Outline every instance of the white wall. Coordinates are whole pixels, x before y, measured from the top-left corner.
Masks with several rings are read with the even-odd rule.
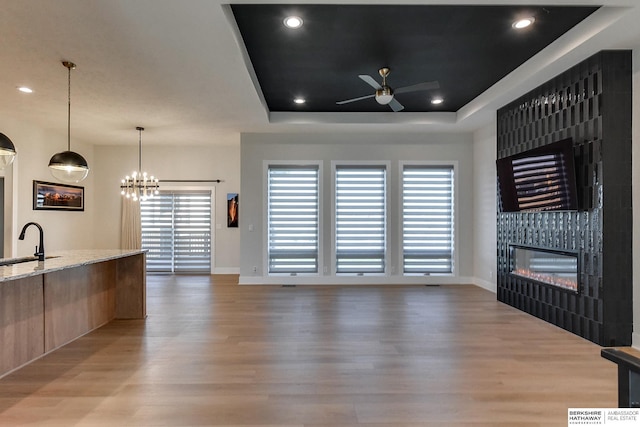
[[[24,242],[17,239],[23,225],[31,221],[39,223],[44,229],[46,254],[61,250],[92,248],[94,244],[93,232],[94,228],[94,193],[93,189],[94,175],[91,171],[86,180],[79,184],[85,187],[85,211],[59,211],[33,210],[32,191],[33,180],[55,182],[55,178],[49,173],[48,164],[52,155],[67,149],[67,135],[55,134],[27,123],[15,121],[5,118],[0,118],[0,131],[9,137],[16,147],[17,155],[12,166],[4,173],[11,176],[5,183],[13,186],[8,192],[11,196],[5,199],[6,208],[11,210],[13,216],[8,219],[10,224],[5,233],[5,258],[32,255],[38,242],[38,230],[32,227],[28,230]],[[83,155],[92,168],[94,164],[93,147],[71,140],[71,149]]]
[[[143,145],[142,166],[143,170],[153,174],[162,180],[207,180],[222,179],[222,183],[188,183],[182,184],[162,183],[160,188],[192,187],[215,187],[215,201],[214,224],[220,225],[214,231],[214,274],[238,273],[240,262],[239,229],[226,228],[226,194],[230,192],[240,192],[240,153],[239,134],[231,144],[211,146],[191,146],[179,145],[175,147],[145,145],[143,133]],[[138,168],[138,144],[125,146],[95,146],[95,155],[97,162],[95,178],[96,186],[96,217],[95,242],[97,248],[120,248],[120,230],[121,198],[119,186],[122,178]],[[240,208],[242,209],[243,198],[241,193]],[[137,140],[137,134],[132,136]]]
[[[242,134],[241,139],[241,159],[242,179],[240,220],[241,246],[240,283],[287,283],[295,279],[295,283],[473,283],[473,180],[473,140],[471,134],[368,134],[342,133],[338,134]],[[296,278],[279,277],[275,278],[264,274],[266,253],[265,248],[265,177],[264,160],[271,161],[323,161],[321,189],[324,193],[323,201],[330,200],[332,184],[331,161],[390,161],[390,206],[399,203],[399,191],[400,187],[398,161],[457,161],[457,205],[456,244],[459,254],[456,265],[457,277],[405,277],[397,273],[384,277],[336,277],[329,271],[314,278],[300,276]],[[400,245],[398,235],[400,229],[399,210],[389,209],[390,248],[391,262],[398,273]],[[323,203],[323,215],[325,219],[321,233],[321,254],[324,266],[331,266],[331,212],[329,203]],[[258,266],[258,271],[254,273],[252,266]]]
[[[475,214],[473,218],[474,242],[473,252],[474,256],[473,267],[473,274],[476,284],[494,292],[497,292],[496,275],[497,260],[496,255],[496,174],[495,167],[497,138],[496,133],[496,123],[494,122],[474,133],[473,158],[474,171],[473,184],[473,209]]]

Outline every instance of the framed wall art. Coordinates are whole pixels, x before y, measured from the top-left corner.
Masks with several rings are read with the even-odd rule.
[[[33,210],[84,211],[84,187],[48,182],[33,180]]]

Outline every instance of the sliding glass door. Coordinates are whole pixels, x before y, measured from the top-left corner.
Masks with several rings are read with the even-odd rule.
[[[211,273],[211,191],[161,191],[159,195],[141,203],[142,241],[142,248],[147,250],[147,272],[188,273]]]

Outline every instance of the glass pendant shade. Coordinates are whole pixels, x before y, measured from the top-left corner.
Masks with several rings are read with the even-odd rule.
[[[85,179],[90,171],[86,160],[79,154],[72,151],[65,151],[54,154],[49,163],[49,167],[52,175],[57,179],[63,182],[72,183],[77,183]]]
[[[4,134],[0,133],[0,169],[3,169],[8,166],[12,163],[16,155],[15,147],[11,140]]]
[[[63,182],[70,183],[77,183],[85,179],[89,172],[88,164],[84,157],[77,153],[70,150],[70,125],[71,109],[70,90],[71,84],[70,82],[71,70],[76,68],[74,63],[67,61],[61,62],[68,70],[68,109],[67,132],[67,151],[60,152],[53,155],[49,163],[49,168],[52,175],[57,179]]]

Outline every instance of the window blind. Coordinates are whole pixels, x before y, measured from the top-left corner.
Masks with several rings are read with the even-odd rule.
[[[142,248],[147,250],[147,272],[200,273],[210,273],[211,267],[211,191],[177,191],[171,192],[161,191],[159,195],[141,203]]]
[[[336,192],[335,232],[336,256],[336,273],[385,273],[386,227],[386,168],[382,166],[337,166],[335,180]]]
[[[453,167],[447,167],[413,166],[405,165],[403,169],[402,192],[402,210],[403,230],[402,234],[403,248],[403,270],[405,274],[451,274],[453,270],[453,208]]]
[[[319,170],[317,166],[270,166],[268,172],[268,274],[281,274],[318,273],[319,221]]]

